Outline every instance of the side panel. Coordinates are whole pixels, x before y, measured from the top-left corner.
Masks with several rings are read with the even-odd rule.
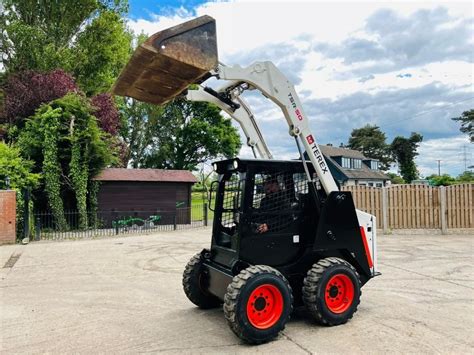
[[[216,265],[212,265],[209,263],[204,263],[203,266],[205,268],[207,275],[207,282],[208,284],[207,291],[222,300],[224,299],[224,296],[227,290],[227,287],[232,281],[233,276],[226,270],[222,268],[218,268]]]
[[[356,268],[360,275],[364,284],[372,275],[366,253],[356,212],[351,193],[349,192],[332,192],[325,202],[322,209],[315,242],[313,249],[326,255],[330,250],[341,254]]]

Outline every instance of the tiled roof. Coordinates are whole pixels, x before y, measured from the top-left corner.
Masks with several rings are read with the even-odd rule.
[[[198,181],[191,172],[186,170],[177,170],[155,169],[137,169],[115,168],[106,168],[99,175],[94,178],[94,180],[103,181],[137,181],[160,182],[181,182],[194,183]]]
[[[326,156],[336,157],[337,156],[342,156],[350,158],[363,159],[368,159],[359,151],[346,148],[337,147],[325,145],[319,145],[320,149],[322,153]]]
[[[385,180],[389,180],[388,176],[380,171],[371,169],[366,165],[362,162],[362,168],[358,169],[354,169],[344,168],[335,161],[332,157],[337,157],[341,156],[350,158],[366,160],[371,159],[364,156],[360,151],[344,148],[322,145],[320,145],[320,149],[326,158],[328,160],[340,171],[349,179],[370,179]]]

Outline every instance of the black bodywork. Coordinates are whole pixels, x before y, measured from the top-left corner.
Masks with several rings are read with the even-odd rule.
[[[328,196],[315,184],[308,181],[301,161],[251,160],[232,159],[214,163],[218,178],[213,187],[216,195],[211,248],[201,253],[205,270],[207,291],[223,299],[228,285],[234,276],[250,265],[262,264],[271,266],[279,270],[289,281],[292,287],[296,304],[301,304],[301,290],[304,277],[313,264],[324,257],[339,257],[351,263],[359,274],[363,286],[372,276],[364,246],[351,192],[333,192]],[[261,177],[278,173],[282,185],[289,193],[287,197],[289,201],[285,210],[278,211],[285,223],[279,230],[263,233],[257,233],[255,220],[260,220],[266,216],[255,217],[259,212],[255,206],[256,196],[262,194]],[[310,162],[308,163],[310,174],[315,174]]]

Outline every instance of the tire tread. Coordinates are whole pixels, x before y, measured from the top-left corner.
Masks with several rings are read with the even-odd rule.
[[[290,292],[290,296],[291,300],[290,305],[290,310],[286,319],[275,329],[276,333],[282,331],[285,327],[286,322],[288,321],[293,310],[293,298],[291,286],[285,277],[277,270],[269,266],[263,265],[254,265],[243,270],[233,278],[232,282],[228,285],[224,300],[224,304],[223,308],[225,317],[232,331],[240,338],[249,343],[256,344],[264,343],[269,340],[264,339],[260,340],[256,340],[248,337],[245,333],[245,329],[236,320],[236,315],[237,303],[242,290],[248,280],[260,274],[268,273],[277,276],[283,280]]]
[[[303,301],[310,315],[319,323],[328,326],[332,326],[346,323],[350,319],[357,310],[357,308],[360,303],[360,297],[358,299],[357,303],[354,308],[354,310],[343,322],[334,322],[324,317],[320,308],[319,310],[317,291],[320,280],[327,269],[333,266],[344,265],[351,269],[354,273],[358,282],[359,291],[362,296],[360,277],[357,271],[350,263],[343,259],[334,257],[329,257],[320,260],[308,271],[307,275],[304,279],[303,284],[302,295]]]

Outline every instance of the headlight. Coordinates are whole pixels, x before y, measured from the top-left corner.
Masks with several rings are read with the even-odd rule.
[[[234,160],[233,165],[233,166],[236,170],[238,167],[238,161],[236,160]]]
[[[216,172],[217,170],[217,165],[218,164],[214,163],[212,165],[214,171]]]

